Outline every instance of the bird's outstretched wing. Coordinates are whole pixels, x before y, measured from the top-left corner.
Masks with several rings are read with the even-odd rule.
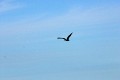
[[[56,39],[65,39],[60,37],[59,37]]]
[[[68,35],[67,39],[68,41],[73,32],[69,35]]]

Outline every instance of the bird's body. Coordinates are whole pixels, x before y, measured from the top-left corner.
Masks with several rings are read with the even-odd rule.
[[[69,39],[72,34],[71,32],[70,36],[69,34],[67,38],[63,38],[59,37],[56,39],[64,39],[64,41],[71,41]]]

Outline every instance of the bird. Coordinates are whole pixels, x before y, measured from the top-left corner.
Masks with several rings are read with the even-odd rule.
[[[64,41],[71,41],[69,39],[73,33],[73,32],[66,37],[68,38],[63,38],[59,37],[56,39],[64,39]]]

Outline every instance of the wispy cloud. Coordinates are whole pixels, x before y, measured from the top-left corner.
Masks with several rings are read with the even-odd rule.
[[[120,11],[120,6],[114,6],[108,5],[110,6],[101,6],[87,9],[83,9],[78,7],[76,8],[72,8],[68,10],[68,11],[61,15],[56,16],[42,20],[37,20],[33,21],[31,18],[32,22],[22,23],[15,25],[13,25],[18,27],[10,27],[6,29],[6,28],[2,30],[1,28],[0,33],[5,33],[6,31],[9,35],[10,33],[15,34],[20,32],[21,33],[27,32],[42,31],[44,29],[45,29],[49,30],[64,27],[62,28],[67,28],[71,27],[71,29],[76,27],[77,28],[79,26],[87,26],[101,24],[114,22],[118,22],[120,19],[120,13],[119,9]]]
[[[18,4],[15,0],[3,0],[1,1],[0,2],[0,13],[1,13],[12,10],[22,7],[22,6]]]
[[[42,25],[44,22],[44,25],[51,26],[49,25],[54,26],[60,26],[58,25],[62,26],[67,25],[69,26],[72,25],[76,26],[74,25],[87,25],[96,24],[100,24],[110,22],[115,21],[119,19],[120,19],[120,15],[119,15],[120,13],[119,8],[120,10],[120,6],[107,6],[105,7],[98,7],[87,9],[82,9],[78,7],[79,8],[75,8],[68,10],[65,14],[61,15],[58,16],[47,20],[43,22],[42,21]],[[46,23],[47,21],[47,25]]]

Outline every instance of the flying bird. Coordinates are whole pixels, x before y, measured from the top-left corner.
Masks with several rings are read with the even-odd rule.
[[[63,38],[59,37],[56,39],[64,39],[64,41],[71,41],[69,39],[71,36],[73,32],[70,34],[69,34],[67,38]]]

